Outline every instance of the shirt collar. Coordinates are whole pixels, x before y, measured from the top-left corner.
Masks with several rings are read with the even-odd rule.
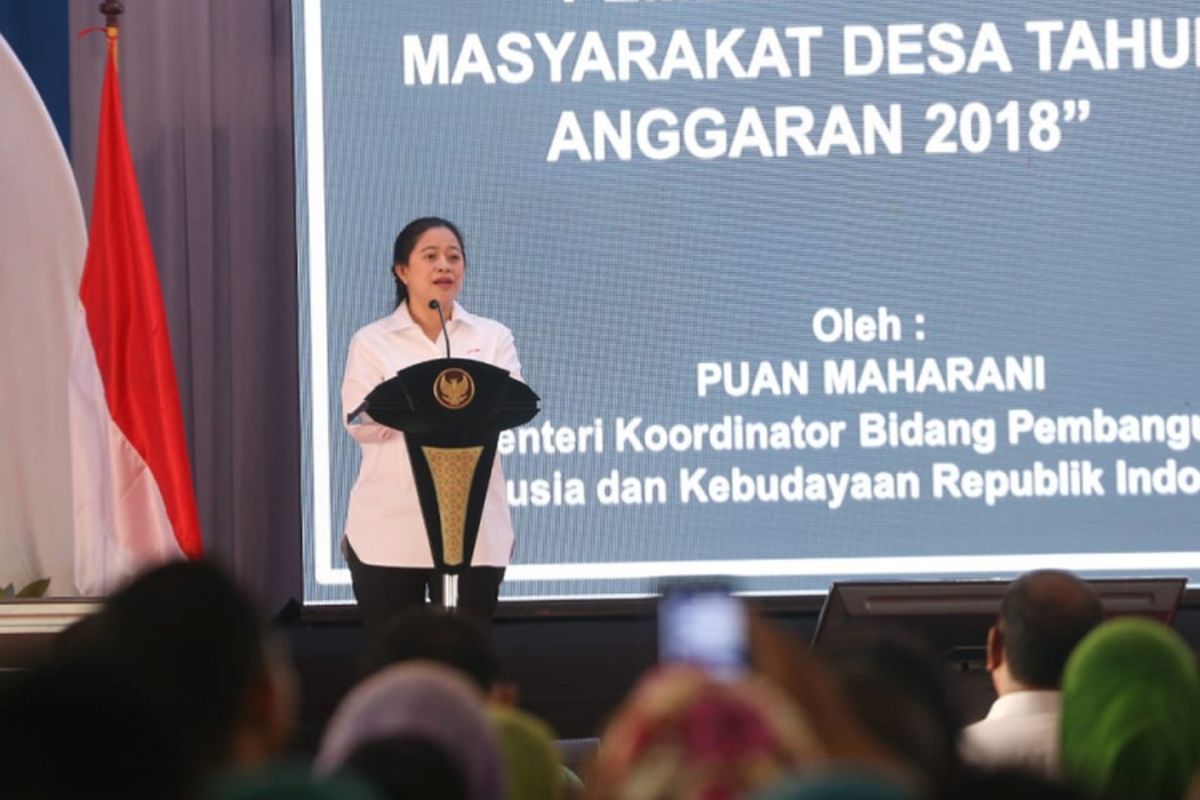
[[[407,301],[404,301],[386,320],[386,325],[389,331],[398,332],[417,326],[411,315]],[[456,323],[473,324],[476,317],[465,310],[456,300],[453,307],[452,318],[447,320],[447,327],[456,326]]]
[[[1056,690],[1027,690],[1008,693],[998,698],[993,704],[987,716],[991,718],[1011,716],[1025,716],[1048,713],[1057,712],[1060,706],[1061,693]]]

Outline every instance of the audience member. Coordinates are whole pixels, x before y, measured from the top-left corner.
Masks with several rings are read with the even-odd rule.
[[[488,715],[497,733],[504,767],[505,783],[504,800],[559,800],[563,797],[566,781],[552,731],[545,723],[530,714],[508,707],[494,705],[488,709]]]
[[[698,800],[746,797],[773,785],[804,764],[821,760],[824,755],[815,736],[785,695],[764,679],[756,676],[733,681],[721,681],[694,667],[665,667],[644,677],[617,711],[601,738],[591,779],[587,781],[590,796],[599,800],[634,798],[641,800]]]
[[[912,800],[915,796],[902,786],[875,773],[839,767],[830,767],[811,776],[790,778],[762,795],[756,796],[755,800]]]
[[[782,691],[800,711],[830,764],[836,764],[876,776],[884,782],[907,788],[917,783],[916,772],[895,755],[863,721],[855,711],[844,684],[821,658],[809,652],[807,644],[758,615],[750,614],[750,647],[754,669]]]
[[[424,740],[443,750],[454,762],[465,777],[471,800],[501,800],[503,789],[502,769],[496,736],[486,715],[483,695],[455,670],[434,663],[414,661],[386,668],[365,680],[353,689],[337,708],[326,730],[316,761],[316,770],[322,774],[327,774],[344,765],[358,747],[374,740],[402,736]]]
[[[529,723],[521,729],[536,727],[544,730],[552,742],[554,737],[547,725],[525,713],[512,718],[503,714],[502,709],[516,706],[518,692],[516,686],[499,681],[499,667],[489,632],[474,619],[435,607],[426,607],[405,612],[396,616],[367,649],[364,666],[368,675],[392,665],[418,660],[435,662],[456,669],[472,681],[486,696],[489,707],[497,713],[490,715],[504,746],[505,733],[515,733],[513,720],[519,718]],[[555,760],[559,774],[556,780],[571,789],[581,789],[579,778],[561,762],[561,757],[554,750]]]
[[[290,666],[268,639],[264,622],[242,590],[214,564],[202,561],[170,563],[142,573],[108,599],[99,612],[63,632],[51,659],[65,670],[85,665],[104,674],[129,679],[151,713],[166,720],[170,731],[163,739],[174,751],[168,761],[179,763],[183,784],[192,792],[218,770],[264,763],[280,752],[292,732],[296,701]]]
[[[1061,734],[1063,775],[1095,797],[1117,800],[1180,800],[1200,769],[1200,680],[1196,660],[1181,637],[1165,625],[1151,620],[1127,617],[1101,624],[1080,643],[1068,661],[1063,679]]]
[[[997,769],[978,770],[965,775],[951,786],[945,787],[933,796],[932,800],[1089,800],[1086,795],[1058,780],[1041,775],[1024,768],[1001,767]]]
[[[964,729],[962,751],[965,760],[979,767],[1021,767],[1049,777],[1058,773],[1058,736],[1060,709],[1060,685],[1063,669],[1074,646],[1103,619],[1102,605],[1085,582],[1067,572],[1045,570],[1028,573],[1014,581],[1006,591],[996,623],[990,628],[987,643],[987,664],[998,697],[985,718]]]
[[[387,800],[369,784],[351,775],[340,775],[317,779],[305,767],[294,764],[282,764],[260,769],[233,771],[222,776],[209,786],[205,798],[211,800]]]
[[[368,644],[365,654],[364,673],[370,675],[392,665],[415,660],[433,661],[456,669],[469,679],[486,696],[496,687],[499,673],[498,663],[488,632],[475,619],[434,607],[414,609],[397,614],[383,630],[382,634]]]
[[[850,709],[882,745],[901,761],[926,787],[937,787],[955,779],[961,766],[957,750],[960,717],[950,695],[945,663],[922,642],[901,631],[875,630],[845,637],[828,643],[820,652],[838,678]]]
[[[94,642],[146,686],[152,688],[178,721],[187,746],[204,772],[228,766],[262,764],[279,754],[292,732],[296,711],[295,683],[290,664],[267,634],[265,621],[247,595],[215,564],[204,561],[178,561],[145,572],[109,598],[97,618]]]
[[[471,796],[466,777],[460,766],[443,748],[426,738],[410,735],[399,735],[372,739],[364,742],[351,751],[342,765],[344,770],[362,777],[380,790],[390,800],[470,800]]]
[[[836,800],[910,800],[920,788],[933,800],[1003,798],[1079,800],[1082,791],[1095,800],[1200,800],[1200,669],[1183,640],[1165,625],[1134,617],[1099,625],[1101,606],[1085,584],[1064,572],[1040,571],[1012,583],[988,639],[988,664],[999,697],[986,719],[968,728],[960,749],[956,742],[957,720],[940,660],[900,633],[880,633],[832,642],[815,657],[758,617],[750,620],[753,675],[725,681],[693,667],[667,666],[645,675],[616,712],[597,750],[588,796],[597,800]],[[285,743],[294,711],[288,673],[248,598],[212,563],[180,562],[149,571],[111,597],[100,612],[66,631],[49,660],[0,684],[0,771],[6,796],[68,800],[87,798],[252,800],[270,797],[372,800],[564,800],[564,772],[549,727],[497,699],[497,662],[486,633],[464,617],[422,610],[398,618],[367,654],[368,677],[345,697],[327,727],[312,777],[292,767],[263,769]],[[959,750],[975,763],[996,771],[963,770]],[[1060,754],[1067,785],[1050,781]]]
[[[100,662],[58,660],[40,665],[5,682],[0,694],[0,796],[25,800],[98,800],[113,798],[124,800],[157,800],[190,797],[198,782],[185,763],[179,727],[131,676]]]

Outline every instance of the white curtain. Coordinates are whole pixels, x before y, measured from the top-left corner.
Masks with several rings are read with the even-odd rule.
[[[12,582],[18,589],[34,580],[50,578],[50,595],[73,595],[73,526],[67,395],[67,377],[78,290],[86,248],[86,227],[75,179],[58,135],[37,91],[8,44],[0,37],[0,202],[0,588]]]

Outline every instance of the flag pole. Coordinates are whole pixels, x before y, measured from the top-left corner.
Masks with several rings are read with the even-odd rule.
[[[109,39],[113,42],[114,50],[114,61],[119,69],[119,64],[116,50],[120,15],[124,12],[123,4],[118,0],[104,0],[99,7],[100,12],[105,15],[106,23],[106,31]]]

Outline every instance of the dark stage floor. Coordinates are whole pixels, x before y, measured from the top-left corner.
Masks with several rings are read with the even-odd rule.
[[[547,720],[564,740],[597,736],[604,722],[637,679],[655,661],[657,636],[652,602],[627,601],[608,605],[528,607],[524,610],[502,609],[493,631],[505,678],[519,687],[521,707]],[[302,707],[297,752],[303,755],[314,751],[325,723],[341,698],[357,678],[362,633],[353,608],[320,608],[302,612],[296,607],[282,613],[276,625],[290,645],[300,681]],[[0,619],[0,680],[8,671],[30,665],[51,639],[52,634],[30,631],[29,618],[49,615],[55,622],[69,607],[76,616],[82,604],[62,601],[34,605],[40,610],[31,613],[28,606],[0,605]],[[779,598],[761,603],[769,615],[807,642],[816,626],[820,600],[813,598]],[[981,669],[956,667],[950,674],[965,713],[982,715],[991,700],[990,679]],[[1200,592],[1192,591],[1187,594],[1173,624],[1195,649],[1200,651]]]
[[[649,602],[628,602],[583,614],[553,607],[538,614],[503,612],[494,625],[494,637],[506,679],[518,685],[522,707],[548,721],[564,740],[594,736],[640,674],[655,662],[657,637],[653,607]],[[363,639],[352,609],[323,609],[284,625],[299,671],[304,699],[300,749],[314,747],[320,732],[339,699],[355,680],[358,655]],[[781,599],[763,603],[770,616],[807,642],[815,629],[821,601],[811,598]],[[982,716],[993,698],[989,676],[980,670],[961,671],[961,667],[952,672],[952,684],[965,714]],[[1196,650],[1200,650],[1200,593],[1192,591],[1188,595],[1173,624]]]

